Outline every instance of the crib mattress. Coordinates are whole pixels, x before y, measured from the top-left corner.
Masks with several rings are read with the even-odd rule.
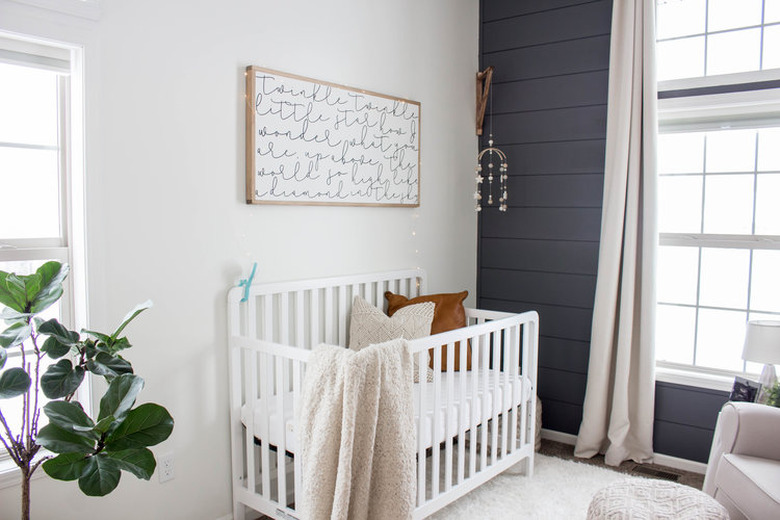
[[[521,404],[523,394],[530,395],[530,381],[523,377],[512,395],[511,385],[506,384],[504,373],[499,374],[496,386],[496,373],[488,373],[489,388],[486,394],[481,388],[477,388],[476,399],[472,388],[474,374],[470,372],[454,372],[442,375],[440,383],[440,404],[437,411],[438,415],[434,420],[435,396],[435,383],[414,383],[415,431],[419,431],[421,386],[425,384],[425,411],[423,430],[424,447],[429,448],[435,443],[444,442],[448,435],[457,435],[461,406],[465,408],[466,424],[480,424],[493,417],[493,400],[500,405],[499,410],[506,411]],[[241,420],[245,426],[251,418],[255,437],[261,442],[267,440],[272,447],[280,446],[283,434],[285,442],[285,451],[295,453],[295,441],[293,399],[292,391],[284,395],[284,411],[279,412],[279,401],[276,397],[269,399],[267,405],[261,400],[255,401],[254,412],[250,414],[249,405],[243,405],[241,412]],[[448,377],[452,377],[452,406],[448,406]],[[461,395],[462,379],[465,379],[465,396]],[[265,416],[269,419],[265,428]],[[472,417],[472,409],[476,419]]]

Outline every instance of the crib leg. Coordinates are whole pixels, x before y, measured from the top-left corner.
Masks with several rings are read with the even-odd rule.
[[[248,508],[241,503],[235,500],[233,507],[233,520],[249,520],[248,514]]]
[[[533,477],[534,469],[534,455],[531,455],[530,457],[525,460],[525,472],[526,477],[530,478]]]

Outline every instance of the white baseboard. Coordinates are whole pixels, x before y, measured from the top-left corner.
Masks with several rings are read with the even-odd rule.
[[[575,445],[577,437],[576,435],[569,434],[543,428],[541,430],[541,435],[542,439],[550,440],[561,443],[571,445]]]
[[[654,459],[652,463],[665,466],[672,468],[702,474],[706,474],[707,464],[662,454],[654,453]],[[570,445],[575,445],[577,436],[570,434],[541,428],[541,438]]]
[[[228,514],[217,519],[215,520],[233,520],[233,514],[231,513],[232,514]]]

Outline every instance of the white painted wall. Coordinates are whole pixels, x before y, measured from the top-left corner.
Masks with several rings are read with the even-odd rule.
[[[73,18],[7,0],[0,0],[0,29],[85,44],[87,84],[87,202],[90,326],[110,329],[135,304],[151,297],[156,305],[127,331],[135,346],[127,355],[148,383],[141,398],[168,406],[177,421],[172,437],[154,450],[158,454],[175,451],[175,480],[165,483],[139,481],[125,474],[116,492],[98,500],[81,496],[75,484],[37,479],[32,488],[33,518],[99,518],[216,519],[228,514],[231,506],[228,431],[228,398],[225,296],[227,287],[258,261],[260,280],[280,280],[420,266],[428,269],[431,291],[476,290],[476,220],[472,207],[472,165],[478,144],[474,132],[474,75],[478,67],[478,0],[332,0],[284,1],[102,0],[102,17],[96,22]],[[244,205],[244,148],[243,69],[248,65],[256,65],[415,100],[422,102],[421,208],[415,209]],[[0,489],[0,518],[18,517],[18,488]]]

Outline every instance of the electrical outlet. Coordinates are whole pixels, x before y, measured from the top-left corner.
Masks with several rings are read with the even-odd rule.
[[[172,452],[160,456],[158,462],[158,470],[159,482],[163,483],[173,479],[174,477],[174,455]]]

